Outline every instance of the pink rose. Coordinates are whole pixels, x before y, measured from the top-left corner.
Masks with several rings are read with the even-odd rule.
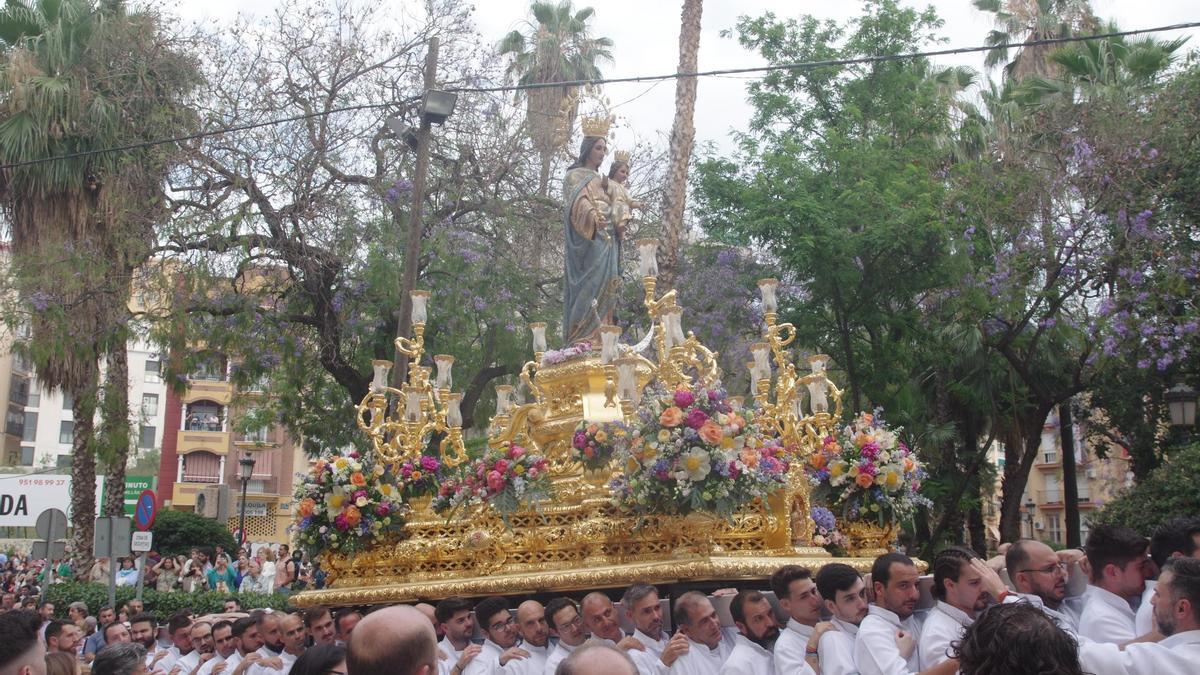
[[[511,445],[507,454],[510,459],[518,459],[525,454],[525,450],[521,446],[515,445]]]
[[[693,409],[687,413],[685,422],[687,426],[693,429],[700,429],[709,419],[708,415],[703,410],[697,409]]]
[[[423,456],[421,459],[421,465],[423,469],[430,472],[438,470],[439,466],[439,462],[436,458],[428,456]]]
[[[493,471],[503,474],[508,470],[509,466],[509,462],[504,459],[500,459],[495,462],[493,467]]]
[[[500,492],[504,487],[505,483],[503,475],[497,471],[491,471],[487,477],[487,484],[489,489],[493,492]]]
[[[389,512],[389,505],[386,503],[380,503],[376,508],[376,512],[378,516],[382,517],[386,517]]]
[[[675,405],[681,408],[685,408],[691,405],[694,401],[694,397],[692,393],[685,389],[679,389],[674,394],[674,401]]]

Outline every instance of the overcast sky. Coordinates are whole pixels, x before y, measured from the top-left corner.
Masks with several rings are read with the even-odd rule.
[[[604,70],[612,77],[670,73],[676,69],[680,0],[575,0],[576,7],[591,6],[597,10],[592,22],[594,35],[610,37],[614,42],[614,63]],[[809,14],[842,20],[861,13],[861,3],[847,0],[709,0],[704,3],[699,63],[700,71],[763,65],[762,59],[738,46],[735,38],[720,36],[722,31],[733,28],[740,15],[758,16],[769,10],[784,18]],[[615,145],[629,147],[635,138],[651,139],[668,135],[674,116],[674,81],[665,81],[656,85],[640,83],[607,85],[605,91],[619,118]],[[706,77],[699,81],[696,115],[697,142],[714,141],[726,148],[730,130],[742,128],[751,111],[745,101],[746,77]],[[1114,20],[1125,30],[1200,20],[1200,0],[1093,0],[1092,5],[1099,17]],[[902,4],[922,7],[932,4],[945,22],[941,33],[948,40],[947,47],[979,46],[992,26],[990,16],[974,9],[970,0],[934,0],[925,3],[902,0]],[[523,29],[529,4],[526,0],[488,0],[477,3],[475,16],[482,40],[496,42],[511,29]],[[216,23],[234,20],[239,12],[265,13],[273,10],[275,0],[261,0],[249,11],[241,0],[178,0],[178,11],[187,19]],[[982,71],[982,53],[945,59],[944,64],[965,65]],[[1162,38],[1191,35],[1187,49],[1200,49],[1200,31],[1192,30],[1158,34]],[[392,0],[393,5],[407,0]]]

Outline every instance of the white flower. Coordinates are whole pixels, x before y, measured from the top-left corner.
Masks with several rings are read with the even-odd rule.
[[[701,481],[711,472],[711,459],[707,451],[699,447],[693,447],[682,456],[681,468],[685,471],[688,478],[693,481]]]

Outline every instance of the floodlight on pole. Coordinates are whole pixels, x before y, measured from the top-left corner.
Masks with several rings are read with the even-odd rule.
[[[433,124],[442,124],[453,114],[457,98],[456,93],[433,89],[428,89],[423,98],[420,111],[423,120]]]
[[[1168,405],[1172,426],[1184,428],[1195,426],[1197,402],[1197,391],[1184,383],[1180,383],[1167,390],[1163,396]]]

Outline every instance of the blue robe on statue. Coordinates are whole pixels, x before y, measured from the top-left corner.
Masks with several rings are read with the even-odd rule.
[[[601,188],[601,175],[587,166],[570,169],[564,178],[565,271],[563,331],[566,346],[584,340],[593,339],[602,322],[610,321],[615,308],[620,285],[619,264],[620,243],[610,222],[611,206],[607,192]]]

